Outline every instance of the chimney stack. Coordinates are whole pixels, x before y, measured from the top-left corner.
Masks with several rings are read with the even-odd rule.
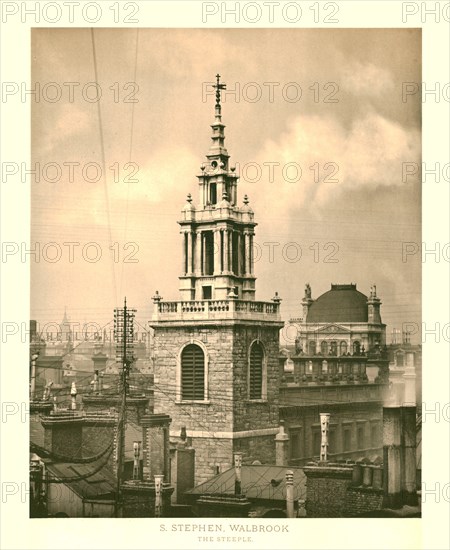
[[[134,441],[133,445],[134,455],[133,475],[133,479],[135,480],[139,480],[140,478],[140,457],[141,441]]]
[[[289,437],[285,430],[284,425],[284,421],[281,420],[280,423],[279,431],[275,437],[276,453],[276,466],[286,466],[288,463],[288,455]]]
[[[76,410],[77,407],[76,402],[77,391],[75,382],[72,382],[71,389],[71,393],[70,391],[71,397],[71,408],[72,410]]]
[[[293,475],[293,471],[289,470],[286,473],[286,512],[287,518],[295,518],[294,511],[294,498]]]
[[[242,453],[238,452],[237,451],[234,455],[235,477],[235,495],[240,495],[241,493],[241,475],[242,457]]]
[[[327,462],[328,458],[328,437],[329,427],[330,413],[320,413],[321,435],[320,462]]]
[[[156,475],[154,476],[155,488],[155,517],[161,517],[162,499],[161,497],[163,480],[164,479],[164,475]]]

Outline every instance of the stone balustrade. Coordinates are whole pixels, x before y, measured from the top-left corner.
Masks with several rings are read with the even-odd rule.
[[[153,321],[204,320],[245,319],[272,321],[280,322],[280,302],[266,302],[234,299],[218,300],[165,301],[154,299],[154,304]]]
[[[248,223],[254,221],[254,212],[247,210],[242,210],[231,205],[222,207],[220,205],[209,205],[202,209],[196,210],[188,210],[181,213],[182,217],[181,222],[192,221],[212,221],[231,218],[238,221]]]

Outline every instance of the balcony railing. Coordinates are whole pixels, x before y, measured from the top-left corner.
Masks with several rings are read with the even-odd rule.
[[[224,319],[256,319],[272,321],[281,321],[280,312],[280,303],[277,301],[265,302],[233,299],[223,300],[203,300],[181,301],[161,301],[158,297],[154,301],[154,308],[153,321],[185,320]]]

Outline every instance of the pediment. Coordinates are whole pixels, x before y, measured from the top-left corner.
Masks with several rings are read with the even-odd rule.
[[[346,333],[350,333],[351,331],[347,328],[341,325],[331,323],[320,327],[319,326],[316,332],[321,333],[329,333],[333,334]]]

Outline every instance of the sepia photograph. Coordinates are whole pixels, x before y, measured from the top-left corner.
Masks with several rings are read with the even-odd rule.
[[[247,537],[254,533],[282,533],[284,527],[268,518],[420,518],[422,457],[421,170],[422,102],[422,32],[420,28],[251,28],[40,28],[31,29],[31,166],[20,166],[22,178],[31,180],[31,246],[8,252],[30,258],[30,481],[29,516],[35,518],[235,518],[231,524],[194,528],[191,520],[179,520],[160,530],[197,531],[200,537]]]
[[[449,297],[450,97],[449,2],[389,0],[290,1],[106,0],[69,2],[4,0],[0,5],[1,236],[0,368],[0,545],[2,549],[190,550],[444,550],[449,547]]]

